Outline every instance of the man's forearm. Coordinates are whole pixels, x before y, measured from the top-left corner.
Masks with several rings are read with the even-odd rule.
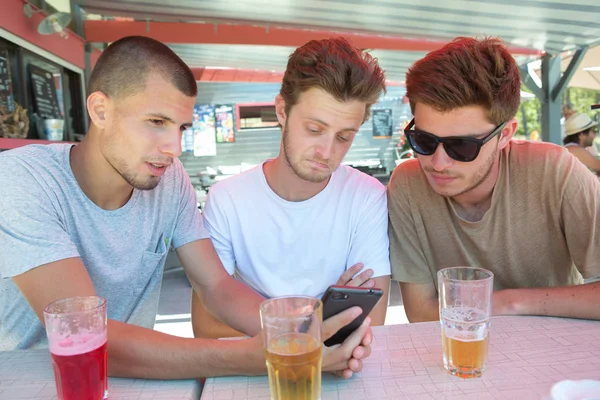
[[[192,339],[173,336],[148,329],[116,321],[109,320],[108,329],[109,376],[130,377],[152,379],[183,379],[216,376],[239,375],[258,375],[266,373],[264,354],[260,345],[256,343],[256,339],[240,340],[224,340]]]
[[[210,291],[204,290],[200,290],[202,301],[208,311],[218,319],[236,330],[244,333],[250,336],[254,336],[261,331],[259,312],[261,302],[266,299],[250,287],[234,278],[231,277],[222,281],[219,285],[215,285],[217,289]]]
[[[493,299],[493,315],[535,315],[590,319],[600,319],[600,306],[600,282],[589,283],[589,284],[558,287],[509,289],[494,292]]]
[[[415,306],[412,312],[408,310],[405,305],[407,316],[410,323],[437,321],[440,319],[439,312],[439,304],[437,299],[433,299],[424,301],[419,304]]]

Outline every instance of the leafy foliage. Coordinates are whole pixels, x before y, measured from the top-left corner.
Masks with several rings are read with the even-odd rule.
[[[541,137],[541,102],[536,98],[523,100],[516,116],[519,125],[515,136],[522,138],[532,138],[532,133]],[[579,88],[567,88],[564,93],[562,103],[563,104],[571,103],[574,107],[575,111],[579,113],[587,113],[592,119],[597,119],[598,112],[590,110],[590,105],[600,103],[600,91],[596,90]],[[523,84],[522,90],[526,92],[531,93]],[[525,131],[525,123],[527,129]]]

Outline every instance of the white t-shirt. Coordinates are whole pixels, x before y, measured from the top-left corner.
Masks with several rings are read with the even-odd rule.
[[[327,186],[319,193],[306,201],[292,202],[280,198],[268,185],[263,170],[263,164],[252,169],[222,181],[211,187],[204,211],[204,221],[223,264],[227,271],[252,287],[266,297],[289,295],[308,295],[320,297],[329,285],[335,284],[345,270],[359,262],[374,270],[374,277],[390,275],[387,202],[385,188],[378,180],[353,168],[341,165],[333,174]]]

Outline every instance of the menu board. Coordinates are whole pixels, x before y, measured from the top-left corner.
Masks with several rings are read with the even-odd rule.
[[[392,109],[377,109],[372,111],[372,122],[373,126],[372,130],[373,134],[373,137],[391,137],[393,133],[393,126]]]
[[[10,70],[10,61],[8,55],[7,49],[0,49],[0,106],[6,107],[8,112],[13,113],[15,108],[12,88],[12,84]]]
[[[231,143],[235,141],[234,126],[234,105],[216,105],[215,108],[216,136],[217,143],[221,143],[226,142]]]
[[[33,92],[35,111],[42,119],[60,119],[61,117],[60,109],[58,103],[55,83],[52,74],[49,72],[33,65],[29,65],[29,70]]]
[[[213,105],[197,105],[194,107],[192,127],[194,139],[194,156],[212,156],[216,155],[215,114]]]

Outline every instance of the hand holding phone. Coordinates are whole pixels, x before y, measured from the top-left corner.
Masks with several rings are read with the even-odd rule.
[[[343,342],[354,330],[360,326],[381,298],[383,294],[383,290],[378,288],[368,288],[331,285],[322,297],[323,307],[323,318],[324,320],[345,310],[354,306],[358,306],[364,311],[355,320],[341,329],[335,334],[323,343],[329,347]]]

